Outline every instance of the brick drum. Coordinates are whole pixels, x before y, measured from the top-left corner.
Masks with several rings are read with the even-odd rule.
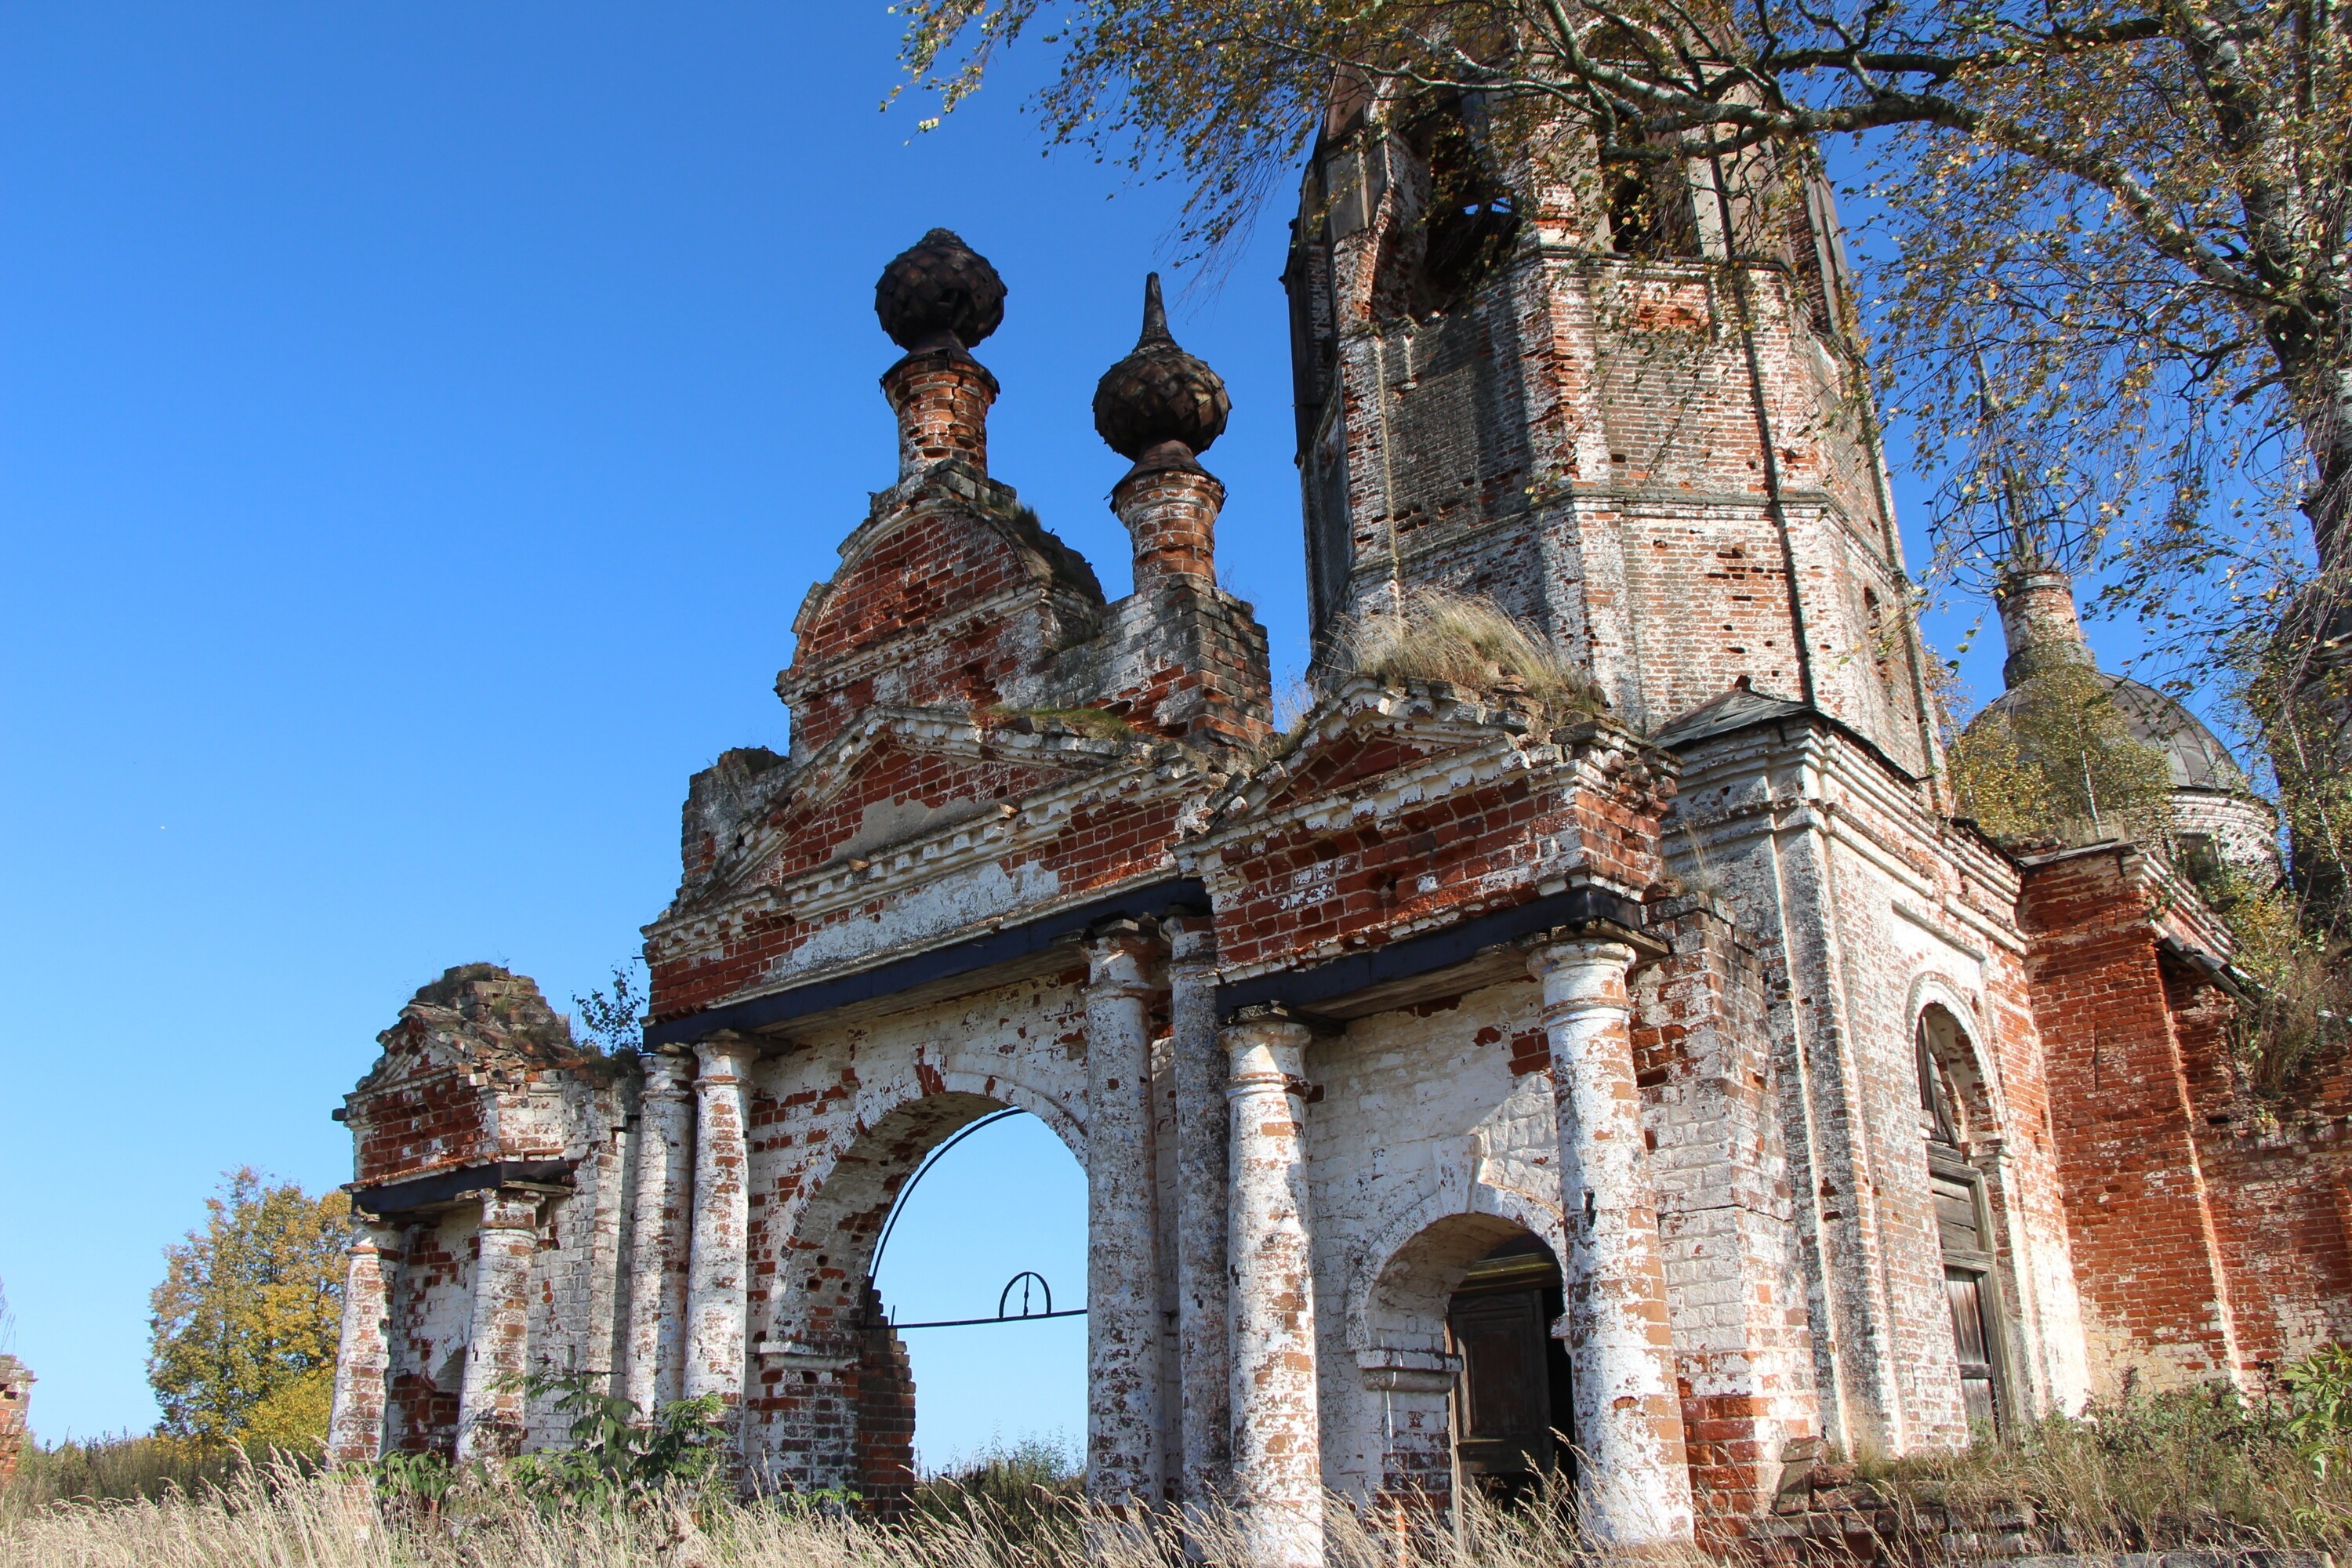
[[[1775,1499],[1834,1490],[1840,1458],[1946,1446],[2130,1388],[2263,1380],[2274,1364],[2352,1332],[2351,1078],[2328,1068],[2287,1117],[2252,1100],[2231,1055],[2229,936],[2158,847],[2109,841],[2012,853],[1951,815],[1868,413],[1827,186],[1797,158],[1736,161],[1726,189],[1662,168],[1657,229],[1620,236],[1559,162],[1441,136],[1375,99],[1334,107],[1308,169],[1288,272],[1314,660],[1309,710],[1276,734],[1264,631],[1215,570],[1223,385],[1152,317],[1095,408],[1129,465],[1101,476],[1134,547],[1134,593],[1118,600],[988,466],[986,419],[1002,389],[971,351],[1003,316],[992,268],[943,230],[889,265],[879,294],[903,356],[881,376],[901,461],[793,621],[789,750],[728,750],[687,784],[677,893],[645,930],[653,994],[640,1051],[583,1046],[526,977],[467,963],[418,991],[346,1104],[362,1231],[351,1254],[333,1457],[560,1446],[563,1421],[503,1374],[549,1364],[582,1372],[640,1405],[714,1394],[743,1487],[848,1492],[889,1515],[915,1474],[913,1378],[870,1271],[894,1203],[927,1153],[1003,1107],[1037,1115],[1088,1172],[1089,1487],[1117,1504],[1234,1502],[1262,1561],[1320,1562],[1325,1499],[1441,1512],[1467,1486],[1508,1491],[1564,1459],[1550,1433],[1571,1428],[1591,1528],[1625,1547],[1769,1532]],[[1424,680],[1353,668],[1350,624],[1440,592],[1488,596],[1599,690],[1590,713],[1544,709],[1501,667]],[[1434,247],[1432,157],[1487,156],[1518,215],[1475,247]],[[2233,856],[2263,849],[2218,742],[2188,736],[2181,820]],[[2019,647],[2079,635],[2059,581],[2005,600]]]

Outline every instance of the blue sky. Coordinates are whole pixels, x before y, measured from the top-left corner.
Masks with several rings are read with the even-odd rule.
[[[320,1190],[348,1177],[348,1142],[329,1118],[408,994],[448,964],[488,958],[535,975],[559,1007],[603,978],[672,891],[685,779],[730,745],[782,742],[786,716],[771,691],[801,598],[893,470],[892,426],[874,380],[895,354],[870,313],[879,266],[933,224],[956,227],[1011,284],[1006,326],[980,351],[1005,388],[992,425],[992,464],[1121,594],[1128,550],[1104,499],[1123,466],[1090,431],[1094,379],[1134,341],[1143,270],[1165,263],[1172,188],[1131,186],[1081,154],[1044,158],[1009,79],[923,137],[907,107],[883,115],[897,33],[882,5],[90,4],[0,7],[0,1260],[44,1439],[147,1426],[144,1297],[222,1170],[249,1163]],[[1278,668],[1304,662],[1302,576],[1276,209],[1221,289],[1175,297],[1176,334],[1227,376],[1236,412],[1210,462],[1229,486],[1220,566],[1270,628]],[[1024,1120],[975,1137],[909,1212],[882,1281],[903,1318],[971,1316],[1016,1268],[1040,1268],[1073,1300],[1084,1280],[1078,1168],[1039,1124]],[[1083,1327],[1071,1321],[915,1336],[923,1452],[933,1462],[1024,1433],[1082,1433]]]

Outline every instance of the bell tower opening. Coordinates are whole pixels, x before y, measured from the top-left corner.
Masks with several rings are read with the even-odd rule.
[[[1426,320],[1454,308],[1509,258],[1518,235],[1519,218],[1515,194],[1497,172],[1459,97],[1449,97],[1433,103],[1409,121],[1394,142],[1397,209],[1383,233],[1373,284],[1372,307],[1376,316]]]
[[[1575,1465],[1570,1372],[1566,1347],[1550,1331],[1565,1311],[1561,1270],[1551,1250],[1538,1237],[1524,1232],[1503,1242],[1470,1266],[1447,1303],[1447,1341],[1457,1363],[1452,1401],[1457,1485],[1475,1489],[1494,1501],[1508,1501],[1528,1496],[1548,1481],[1572,1481]]]

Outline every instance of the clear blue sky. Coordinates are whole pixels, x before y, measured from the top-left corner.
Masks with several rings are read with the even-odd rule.
[[[1094,379],[1134,341],[1142,271],[1160,263],[1174,196],[1074,155],[1043,158],[1009,80],[912,145],[914,112],[877,110],[893,79],[894,24],[880,4],[131,5],[0,7],[0,1260],[44,1439],[146,1426],[155,1416],[143,1380],[145,1294],[222,1170],[251,1163],[319,1190],[348,1178],[348,1141],[328,1117],[413,989],[449,964],[487,958],[535,975],[560,1008],[632,950],[673,889],[685,779],[730,745],[782,742],[786,717],[771,691],[801,599],[893,469],[892,427],[874,379],[895,355],[870,314],[880,264],[934,224],[958,228],[1009,280],[1007,324],[981,352],[1005,388],[992,426],[992,466],[1123,593],[1127,546],[1103,500],[1123,466],[1090,432]],[[1228,377],[1236,413],[1210,462],[1230,486],[1220,565],[1271,629],[1278,668],[1303,662],[1304,608],[1276,205],[1223,288],[1176,299],[1176,333]],[[973,1139],[895,1239],[884,1283],[903,1318],[971,1316],[1020,1268],[1041,1268],[1071,1300],[1084,1281],[1079,1171],[1038,1123],[1022,1121]],[[922,1449],[936,1463],[1001,1436],[1083,1432],[1082,1326],[1066,1324],[917,1335]]]

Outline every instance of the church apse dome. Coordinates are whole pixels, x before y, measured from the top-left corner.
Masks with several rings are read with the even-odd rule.
[[[2155,750],[2164,760],[2169,782],[2172,832],[2185,849],[2210,853],[2260,882],[2277,876],[2276,820],[2271,805],[2253,794],[2247,775],[2220,738],[2179,700],[2140,681],[2099,670],[2082,631],[2069,574],[2047,560],[2025,556],[2005,572],[1995,595],[2010,654],[2003,671],[2008,689],[1969,723],[1971,731],[1991,722],[2009,722],[2032,700],[2038,682],[2054,678],[2064,668],[2086,668],[2111,701],[2128,738]]]

